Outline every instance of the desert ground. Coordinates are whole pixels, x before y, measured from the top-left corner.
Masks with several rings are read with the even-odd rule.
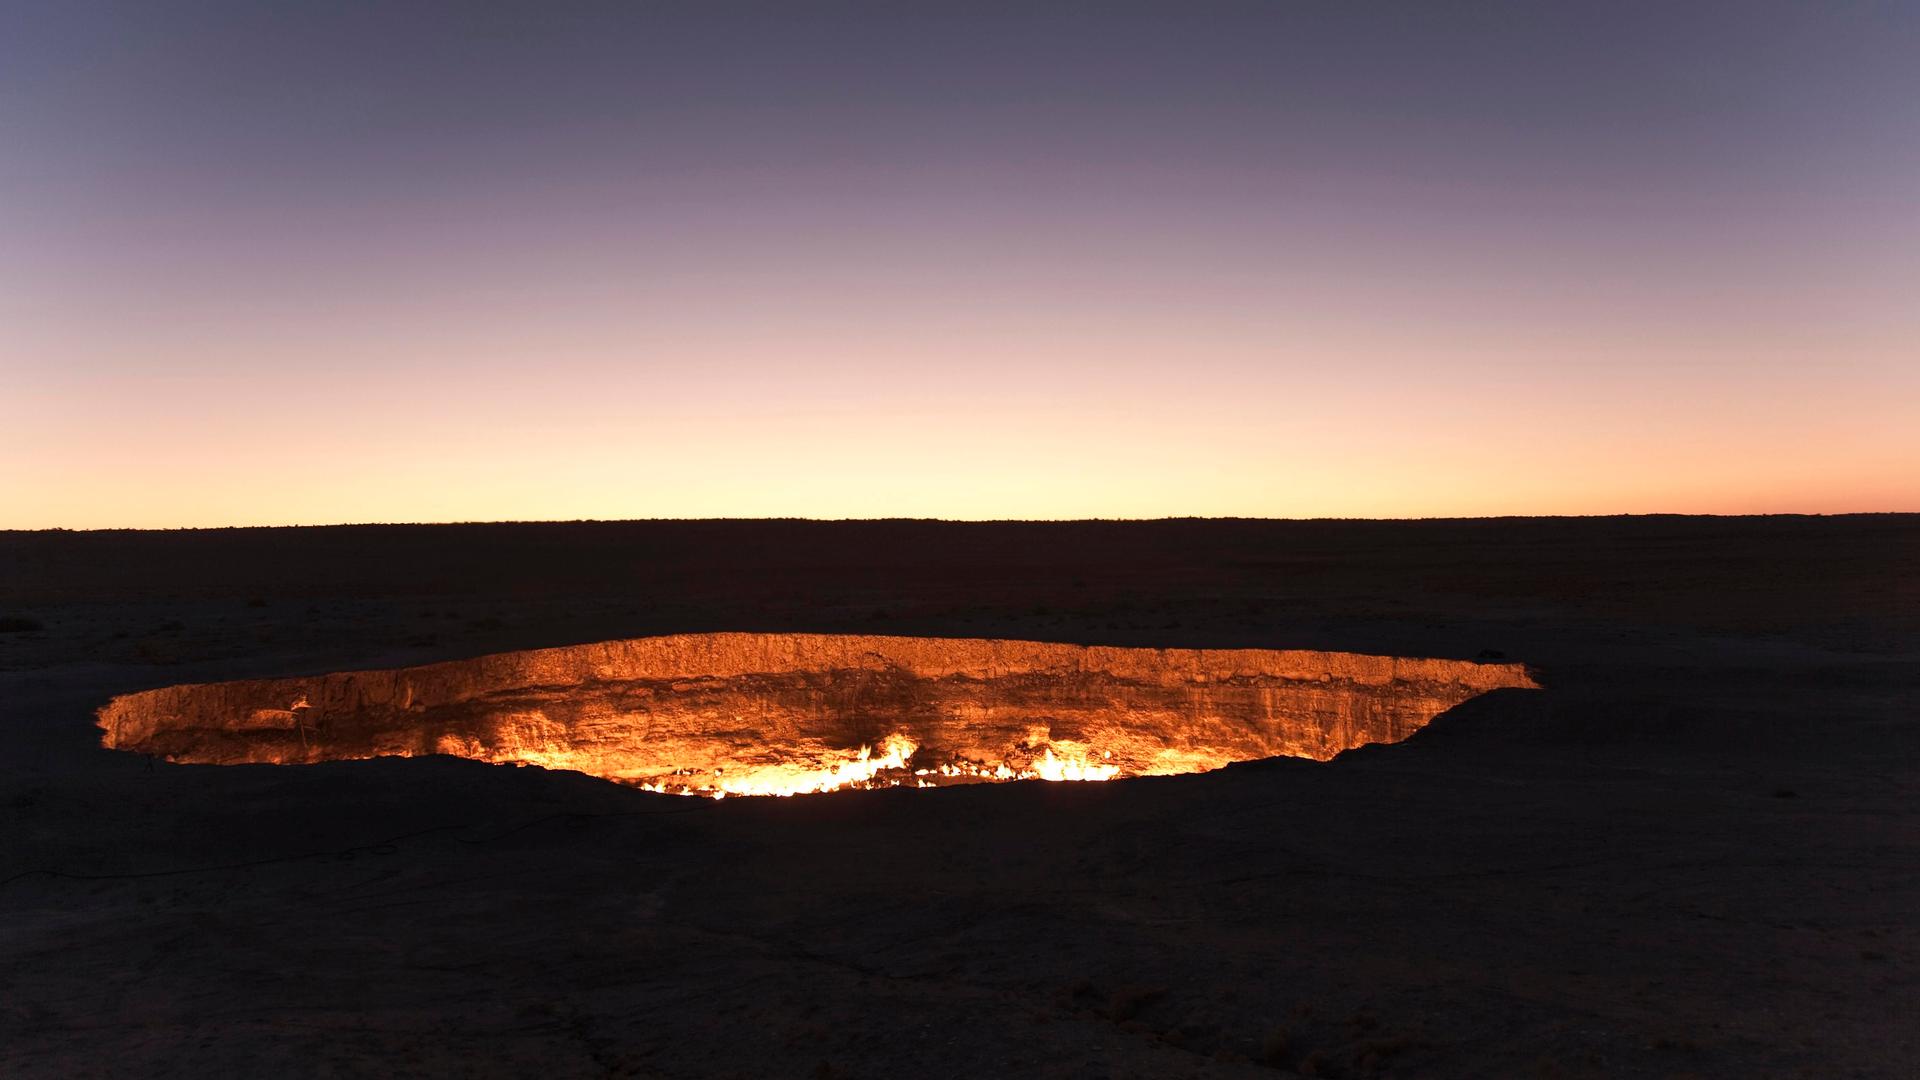
[[[1846,517],[1529,519],[1389,523],[1217,521],[1049,524],[698,522],[0,534],[0,1075],[65,1076],[1228,1077],[1913,1077],[1920,1058],[1920,515]],[[1406,742],[1351,751],[1325,763],[1280,758],[1192,776],[713,800],[650,794],[576,774],[430,757],[290,766],[184,766],[101,749],[92,711],[116,693],[180,683],[416,664],[514,649],[713,629],[900,634],[1136,646],[1260,647],[1526,662],[1545,690],[1497,690],[1446,713]]]

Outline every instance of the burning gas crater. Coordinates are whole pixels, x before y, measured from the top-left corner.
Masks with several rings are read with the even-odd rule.
[[[436,754],[577,771],[659,792],[704,796],[788,796],[851,788],[920,787],[1017,780],[1085,781],[1205,771],[1234,762],[1282,755],[1326,759],[1353,746],[1402,740],[1447,709],[1490,689],[1537,686],[1522,665],[1300,651],[1107,648],[997,640],[728,633],[645,638],[496,655],[413,668],[170,687],[117,697],[99,710],[104,745],[184,762],[293,764],[345,759]]]

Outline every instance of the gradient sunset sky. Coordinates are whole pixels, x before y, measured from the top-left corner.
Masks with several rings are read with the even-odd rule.
[[[0,77],[0,528],[722,516],[947,517],[1359,516],[1920,510],[1920,4],[1906,3],[654,3],[4,3]]]

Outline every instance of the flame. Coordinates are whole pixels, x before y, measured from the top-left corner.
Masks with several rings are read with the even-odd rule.
[[[1105,760],[1096,760],[1076,744],[1047,745],[1025,766],[1016,768],[1006,762],[987,764],[963,759],[908,769],[919,746],[911,737],[897,733],[884,738],[878,747],[862,746],[837,761],[767,764],[743,770],[714,769],[710,772],[689,769],[650,778],[626,778],[626,782],[652,792],[709,797],[746,796],[786,797],[848,789],[868,789],[905,786],[924,788],[942,786],[942,782],[973,782],[1036,779],[1059,782],[1104,781],[1120,776],[1120,767]],[[523,753],[521,761],[564,768],[549,755]]]
[[[1051,781],[1105,781],[1113,778],[1119,774],[1119,766],[1103,763],[1097,764],[1089,762],[1084,755],[1075,754],[1063,759],[1057,757],[1050,745],[1042,758],[1036,763],[1033,772],[1041,779]]]
[[[727,795],[791,796],[843,789],[891,785],[885,782],[876,783],[876,777],[885,772],[903,770],[918,747],[910,738],[896,734],[883,739],[878,756],[871,747],[861,746],[852,758],[827,768],[811,769],[801,766],[780,764],[758,767],[743,775],[718,775],[715,798]]]

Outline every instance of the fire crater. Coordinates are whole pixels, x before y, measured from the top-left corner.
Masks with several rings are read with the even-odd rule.
[[[98,711],[103,745],[196,764],[287,763],[435,754],[578,771],[653,791],[698,796],[786,796],[852,788],[911,787],[1018,780],[1087,781],[1202,771],[1274,755],[1326,759],[1359,745],[1399,742],[1454,705],[1496,688],[1538,686],[1524,665],[1308,651],[1114,648],[997,640],[794,634],[718,633],[643,638],[510,653],[409,668],[169,687],[116,697]]]

